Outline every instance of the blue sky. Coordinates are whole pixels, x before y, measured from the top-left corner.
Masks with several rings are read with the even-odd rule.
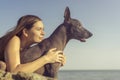
[[[20,1],[14,0],[4,0],[0,2],[0,36],[1,36],[8,30],[16,25],[18,19],[22,16],[27,14],[31,14],[39,16],[43,21],[45,26],[45,30],[46,34],[45,37],[48,37],[54,30],[57,26],[63,22],[64,18],[63,18],[65,6],[69,6],[71,13],[71,17],[75,18],[80,20],[85,28],[89,30],[93,33],[93,36],[84,43],[81,42],[76,40],[71,40],[66,47],[64,52],[67,58],[67,61],[64,67],[60,68],[63,69],[71,69],[69,70],[77,69],[81,70],[94,69],[100,69],[98,70],[105,69],[120,69],[120,30],[120,4],[119,6],[120,0],[50,0],[52,1],[44,0],[18,0]]]

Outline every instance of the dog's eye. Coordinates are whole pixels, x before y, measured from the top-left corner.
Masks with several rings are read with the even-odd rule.
[[[79,23],[78,24],[79,26],[83,26]]]

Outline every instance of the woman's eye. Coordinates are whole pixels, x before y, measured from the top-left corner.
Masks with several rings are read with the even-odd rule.
[[[37,29],[40,30],[41,30],[41,28]]]
[[[41,30],[41,28],[36,28],[36,30]]]
[[[38,31],[44,30],[43,31],[45,30],[42,28],[37,28]]]

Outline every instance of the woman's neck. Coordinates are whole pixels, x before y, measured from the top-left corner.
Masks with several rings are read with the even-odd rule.
[[[21,37],[21,41],[20,48],[21,51],[26,49],[29,48],[29,47],[32,43],[28,40],[24,38]]]

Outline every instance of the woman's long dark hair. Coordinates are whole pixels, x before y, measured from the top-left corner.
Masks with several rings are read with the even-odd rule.
[[[26,15],[24,16],[23,16],[18,20],[17,24],[14,29],[10,31],[6,34],[0,38],[0,60],[4,61],[4,51],[6,46],[8,42],[12,37],[16,35],[16,36],[20,37],[22,34],[23,29],[26,28],[26,29],[30,29],[34,26],[32,25],[38,21],[40,21],[42,20],[38,17],[34,15]],[[12,47],[12,46],[11,45],[11,47]]]

